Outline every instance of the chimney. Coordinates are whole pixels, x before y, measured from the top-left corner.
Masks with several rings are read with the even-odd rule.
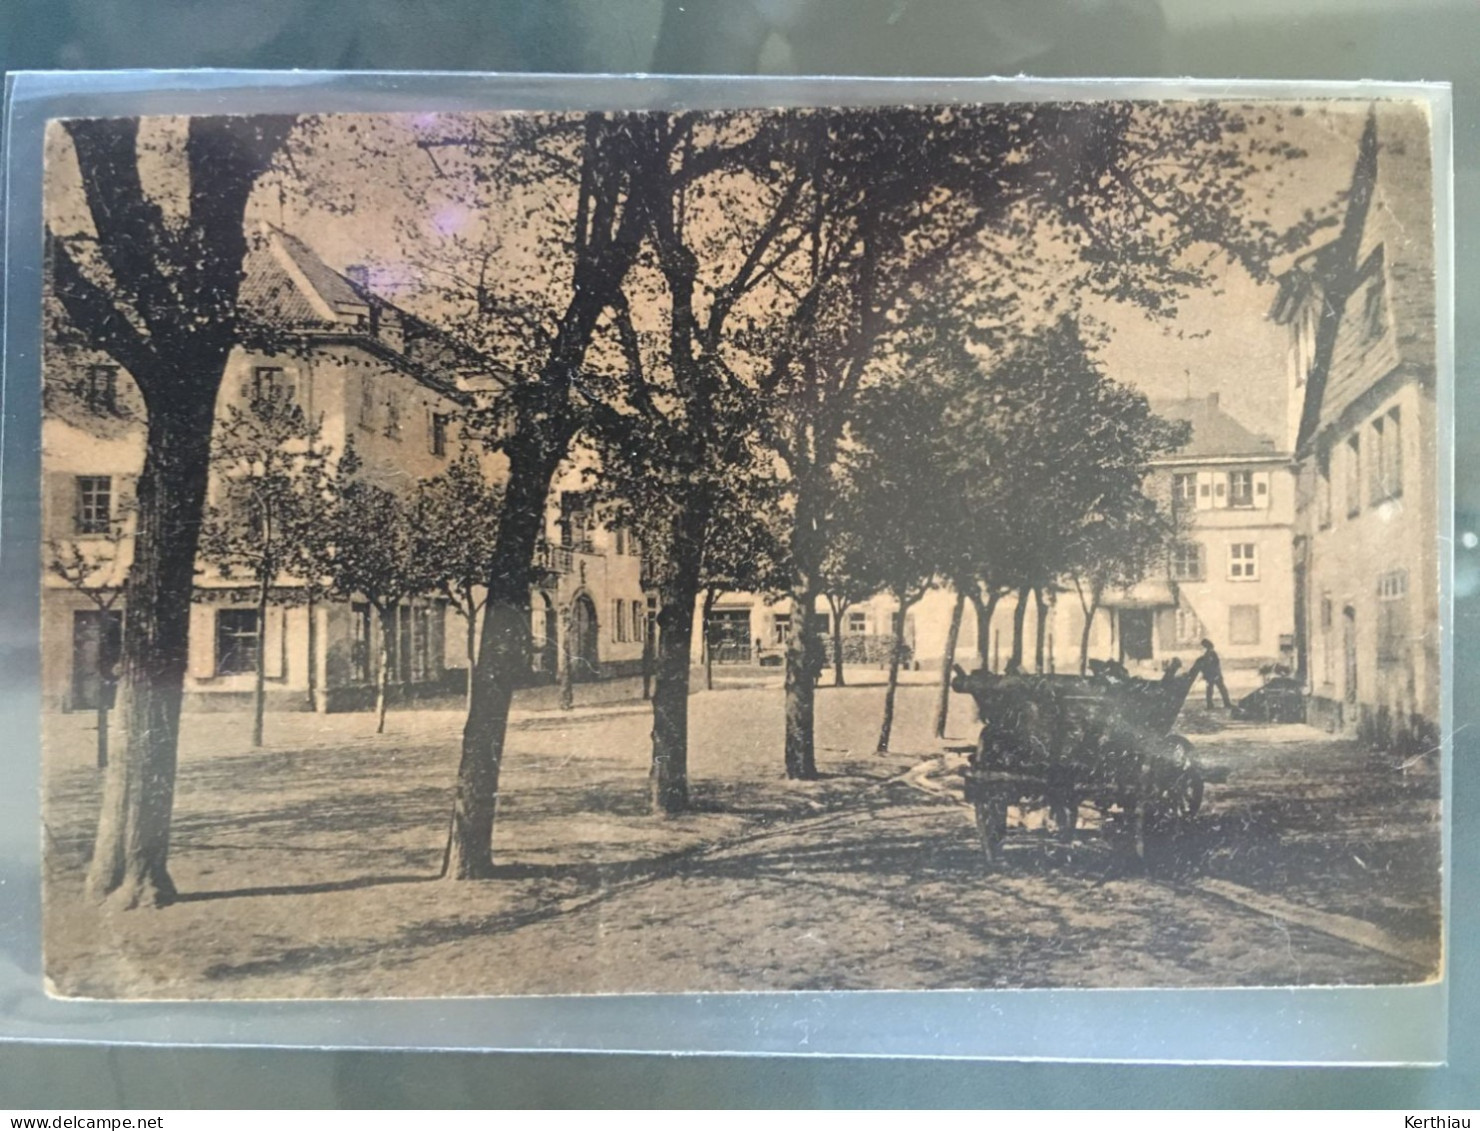
[[[1219,393],[1217,392],[1208,393],[1207,400],[1210,406],[1214,408],[1219,408]]]
[[[346,267],[345,276],[358,288],[368,291],[370,287],[370,270],[368,266],[363,264],[357,264]]]

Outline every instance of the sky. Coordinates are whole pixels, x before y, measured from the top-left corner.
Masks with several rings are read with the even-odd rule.
[[[325,120],[318,128],[314,149],[297,155],[295,177],[265,178],[253,200],[250,216],[279,223],[309,244],[328,264],[342,270],[352,264],[381,265],[371,279],[390,296],[415,307],[415,272],[406,266],[400,243],[406,222],[438,238],[476,234],[476,208],[459,200],[414,141],[444,127],[436,115],[378,115],[347,115]],[[1105,302],[1089,302],[1087,312],[1110,331],[1099,355],[1109,374],[1159,400],[1219,393],[1221,405],[1247,427],[1279,438],[1285,434],[1290,413],[1286,376],[1287,330],[1267,317],[1276,291],[1270,283],[1256,283],[1240,267],[1219,267],[1216,288],[1195,293],[1183,303],[1174,323],[1153,323],[1137,310]],[[1346,102],[1264,105],[1266,130],[1278,123],[1287,139],[1308,151],[1308,156],[1249,186],[1273,194],[1268,204],[1277,223],[1293,222],[1306,208],[1329,208],[1349,181],[1366,103]],[[542,252],[537,230],[506,223],[501,254],[536,281],[556,258]],[[62,138],[49,152],[51,221],[76,210],[79,197]],[[171,126],[165,121],[144,131],[161,149],[156,189],[168,195],[168,163],[179,156],[167,143]],[[368,161],[362,154],[368,134],[381,152]]]

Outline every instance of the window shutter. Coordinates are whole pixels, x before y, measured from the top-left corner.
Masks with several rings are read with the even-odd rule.
[[[1270,493],[1271,487],[1270,474],[1266,472],[1254,472],[1253,477],[1253,504],[1256,509],[1267,509],[1270,505]]]
[[[46,478],[45,503],[46,512],[43,519],[44,538],[67,539],[75,534],[78,503],[78,491],[75,478],[69,474],[51,473]]]
[[[1200,510],[1211,509],[1213,505],[1213,485],[1214,475],[1210,472],[1198,472],[1196,477],[1197,489],[1196,509]]]
[[[193,679],[211,679],[216,673],[216,610],[213,606],[197,603],[190,608],[188,644],[188,671]]]
[[[285,610],[278,606],[269,605],[266,611],[265,624],[262,628],[261,644],[263,648],[265,678],[280,679],[284,678],[286,666],[285,654],[286,644],[285,619]]]

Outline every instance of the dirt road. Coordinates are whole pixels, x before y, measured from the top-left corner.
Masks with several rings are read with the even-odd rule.
[[[162,911],[100,916],[80,900],[80,880],[98,795],[82,726],[54,730],[57,754],[49,766],[48,972],[61,992],[92,995],[247,997],[587,992],[1354,983],[1422,980],[1438,963],[1438,779],[1428,763],[1397,765],[1307,728],[1233,728],[1193,712],[1184,719],[1206,760],[1225,771],[1190,833],[1160,848],[1143,869],[1093,821],[1073,844],[1059,845],[1033,826],[1012,831],[1003,870],[984,871],[955,771],[961,758],[929,737],[930,688],[902,691],[894,755],[870,755],[880,689],[861,686],[819,696],[819,782],[789,783],[779,774],[780,697],[771,689],[720,690],[693,698],[695,813],[659,820],[645,812],[646,711],[624,705],[522,718],[511,744],[497,834],[499,878],[469,885],[436,881],[459,716],[408,711],[377,739],[359,716],[273,718],[278,746],[253,753],[221,718],[187,718],[173,869],[184,898]],[[954,746],[973,729],[959,703]]]

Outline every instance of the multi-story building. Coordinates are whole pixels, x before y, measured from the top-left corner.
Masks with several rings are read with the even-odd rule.
[[[1289,583],[1296,487],[1289,454],[1278,450],[1273,439],[1252,433],[1221,407],[1217,393],[1204,398],[1155,403],[1157,415],[1190,424],[1191,440],[1180,450],[1153,462],[1149,491],[1170,502],[1182,528],[1177,542],[1168,548],[1164,575],[1107,596],[1091,638],[1092,654],[1114,657],[1128,663],[1196,658],[1202,638],[1212,639],[1227,667],[1258,667],[1295,661],[1294,610]]]
[[[1294,444],[1300,477],[1294,583],[1299,614],[1299,672],[1309,686],[1311,721],[1359,733],[1378,744],[1431,743],[1439,715],[1438,538],[1434,240],[1428,122],[1421,108],[1387,107],[1367,120],[1338,236],[1299,258],[1282,276],[1272,316],[1289,327]]]
[[[374,294],[358,274],[332,271],[298,238],[266,228],[247,256],[240,300],[254,320],[283,335],[276,352],[239,347],[229,359],[219,397],[218,421],[229,404],[245,404],[265,383],[288,392],[319,426],[321,443],[334,454],[353,446],[366,478],[399,488],[436,475],[465,448],[457,415],[475,396],[498,396],[498,387],[433,327]],[[123,597],[118,593],[129,564],[128,502],[144,458],[143,404],[128,374],[106,357],[57,348],[46,359],[43,429],[44,551],[50,559],[67,559],[75,552],[100,565],[81,587],[48,570],[43,593],[43,683],[52,706],[79,710],[97,705],[103,673],[119,651]],[[369,704],[378,674],[377,624],[367,601],[302,601],[287,578],[261,621],[250,592],[202,564],[191,621],[186,687],[187,706],[230,706],[250,693],[260,649],[273,708],[336,710]],[[635,549],[621,533],[600,528],[569,492],[550,511],[533,600],[531,678],[551,678],[567,656],[577,679],[639,668],[647,610]],[[465,624],[435,595],[401,601],[391,625],[388,678],[403,696],[456,688],[466,665]],[[484,459],[489,475],[498,475],[497,462]]]

